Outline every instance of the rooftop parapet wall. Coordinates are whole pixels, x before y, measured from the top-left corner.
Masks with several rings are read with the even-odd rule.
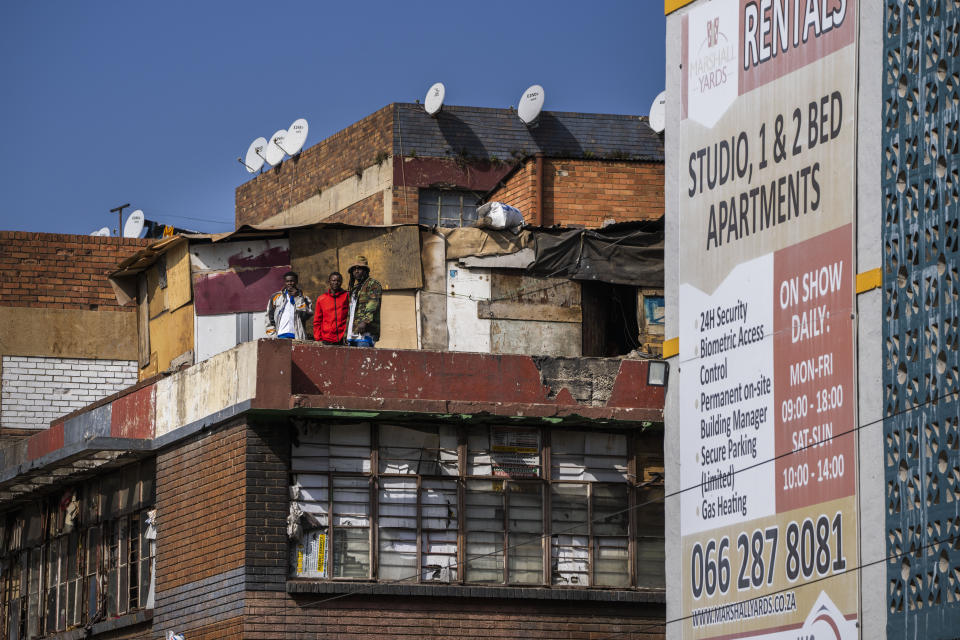
[[[362,170],[392,155],[393,145],[393,105],[388,105],[320,142],[305,149],[295,158],[288,158],[275,168],[269,168],[236,189],[235,196],[235,218],[237,227],[246,224],[258,224],[292,207],[349,178],[357,179],[357,170]]]
[[[248,411],[290,412],[295,415],[324,415],[347,411],[431,415],[437,417],[487,415],[491,417],[575,420],[585,424],[618,422],[628,427],[663,422],[664,387],[647,386],[647,361],[592,358],[561,358],[331,347],[283,340],[262,340],[243,344],[184,370],[131,388],[67,416],[29,438],[0,449],[0,502],[19,498],[43,485],[39,478],[83,472],[120,456],[155,450]]]

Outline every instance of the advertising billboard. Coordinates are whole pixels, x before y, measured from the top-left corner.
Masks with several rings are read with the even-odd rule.
[[[856,638],[858,608],[854,351],[856,71],[856,0],[700,0],[672,19],[682,20],[681,112],[678,136],[668,142],[679,145],[679,339],[682,602],[683,638]]]

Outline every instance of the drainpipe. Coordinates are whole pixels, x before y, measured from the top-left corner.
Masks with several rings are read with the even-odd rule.
[[[538,226],[544,226],[543,197],[543,153],[537,153],[535,156],[536,185],[535,183],[535,224]]]

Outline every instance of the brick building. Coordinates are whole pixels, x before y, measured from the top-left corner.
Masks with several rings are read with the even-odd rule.
[[[663,213],[663,143],[643,118],[635,116],[554,112],[543,112],[535,128],[526,127],[511,109],[446,106],[433,118],[419,105],[394,102],[238,187],[236,191],[236,224],[277,225],[309,224],[322,221],[361,224],[419,223],[444,227],[469,225],[475,218],[475,207],[480,201],[501,200],[522,210],[528,224],[599,227],[608,221],[616,222],[659,218]]]
[[[47,427],[52,420],[126,387],[136,381],[137,336],[136,317],[132,309],[120,306],[106,277],[118,263],[148,244],[146,240],[25,232],[2,231],[0,235],[0,351],[0,440]]]
[[[648,363],[637,361],[353,349],[263,340],[244,344],[177,373],[147,381],[55,422],[50,429],[0,451],[0,518],[5,567],[0,605],[4,638],[79,637],[83,626],[95,637],[160,638],[169,630],[191,638],[386,637],[594,637],[625,633],[634,638],[663,637],[662,412],[663,387],[648,384]]]
[[[508,110],[449,107],[432,119],[419,106],[394,103],[237,188],[236,232],[228,236],[175,237],[117,254],[109,277],[125,318],[124,360],[134,365],[139,382],[51,422],[49,428],[0,448],[0,638],[160,638],[177,631],[187,638],[390,637],[662,638],[664,634],[662,384],[646,360],[582,356],[607,355],[605,318],[618,318],[632,338],[660,342],[654,315],[662,325],[662,142],[639,117],[544,112],[537,128],[527,128]],[[384,312],[396,320],[377,350],[361,350],[258,338],[260,290],[292,266],[306,284],[363,252],[385,285]],[[614,246],[620,260],[631,260],[630,241],[643,233],[652,280],[641,285],[575,273],[578,266],[602,263],[606,251],[568,258],[562,279],[555,268],[537,272],[542,246]],[[537,231],[514,237],[470,228],[478,203],[495,199],[519,206]]]

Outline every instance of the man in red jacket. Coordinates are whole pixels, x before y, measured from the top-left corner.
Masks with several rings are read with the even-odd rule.
[[[332,272],[328,278],[328,291],[317,298],[315,307],[314,330],[314,339],[325,344],[342,344],[349,315],[349,306],[350,294],[342,288],[343,278],[339,272]]]

